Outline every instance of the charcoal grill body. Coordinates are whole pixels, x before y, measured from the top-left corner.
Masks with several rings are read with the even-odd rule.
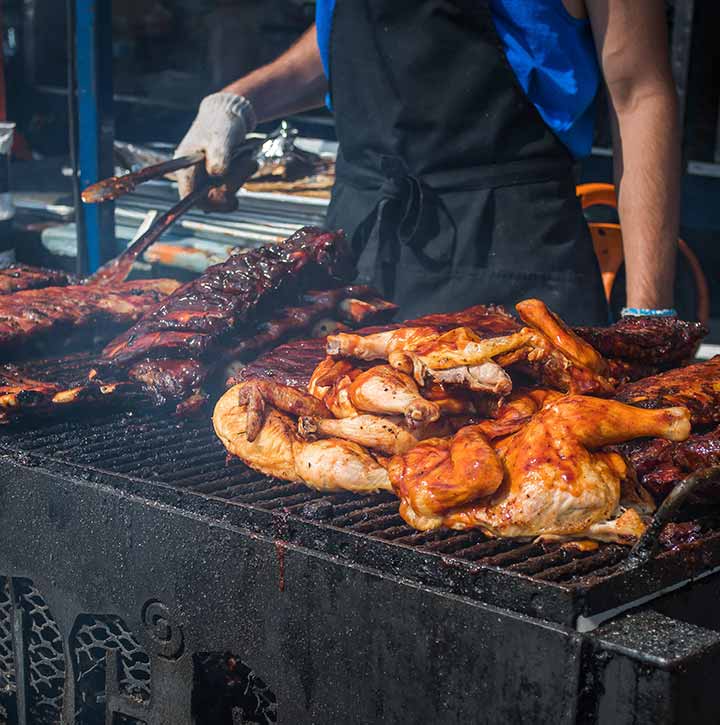
[[[712,690],[720,672],[720,638],[706,597],[717,593],[717,577],[710,576],[663,599],[664,613],[648,608],[622,615],[586,634],[561,621],[567,603],[548,608],[552,617],[531,616],[407,578],[403,566],[379,555],[374,566],[369,555],[359,564],[351,541],[338,535],[334,555],[327,552],[328,527],[301,523],[282,512],[268,513],[251,506],[231,505],[204,495],[16,452],[0,459],[0,714],[0,722],[41,724],[45,722],[134,724],[234,723],[633,723],[718,722],[717,694]],[[675,618],[677,610],[704,616],[703,626]],[[538,585],[538,606],[550,602]],[[519,588],[520,609],[528,606]]]

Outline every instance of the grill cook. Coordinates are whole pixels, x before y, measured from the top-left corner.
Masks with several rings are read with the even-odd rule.
[[[667,56],[663,4],[651,0],[406,0],[318,1],[316,24],[282,57],[204,99],[177,155],[205,150],[207,166],[180,173],[181,194],[187,194],[204,174],[225,172],[232,150],[258,122],[321,105],[326,95],[335,115],[340,148],[336,182],[328,216],[329,225],[346,229],[356,253],[359,277],[399,304],[404,316],[434,311],[452,311],[486,300],[509,304],[525,297],[539,297],[571,323],[606,323],[607,311],[595,254],[574,190],[573,157],[588,153],[592,137],[593,100],[602,71],[609,93],[627,272],[628,305],[644,313],[671,313],[678,202],[678,148],[674,91]],[[206,205],[220,210],[234,207],[234,195],[214,190]]]

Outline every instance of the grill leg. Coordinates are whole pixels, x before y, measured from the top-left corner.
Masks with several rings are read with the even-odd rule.
[[[678,723],[713,724],[718,722],[719,713],[716,684],[720,675],[720,633],[671,618],[650,609],[623,616],[598,628],[588,639],[586,643],[578,720],[578,724],[619,725],[642,723],[657,725],[674,725]]]

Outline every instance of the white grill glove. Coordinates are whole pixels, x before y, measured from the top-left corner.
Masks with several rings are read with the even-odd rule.
[[[218,176],[228,173],[233,151],[257,125],[256,117],[250,101],[245,97],[223,92],[208,95],[201,103],[196,118],[175,152],[175,157],[183,156],[198,152],[204,152],[206,157],[205,167],[201,164],[176,172],[180,196],[184,197],[196,188],[209,175]],[[213,209],[230,211],[236,207],[235,190],[227,186],[211,191],[206,204],[202,205],[206,210]]]

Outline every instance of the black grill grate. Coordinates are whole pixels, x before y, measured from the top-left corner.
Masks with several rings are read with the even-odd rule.
[[[625,571],[628,548],[617,545],[602,545],[592,551],[561,543],[545,544],[486,538],[481,532],[415,531],[399,517],[397,500],[391,495],[318,494],[301,485],[277,481],[249,469],[237,459],[229,458],[214,434],[207,411],[199,417],[182,419],[165,412],[119,413],[91,419],[34,422],[0,431],[0,446],[37,457],[94,471],[94,481],[105,472],[134,480],[166,484],[178,491],[202,496],[226,507],[231,504],[263,531],[283,540],[325,549],[331,554],[375,565],[384,570],[481,599],[513,606],[514,590],[523,590],[526,597],[520,597],[517,607],[548,618],[571,616],[564,605],[556,615],[537,596],[539,586],[549,596],[571,601],[572,615],[617,605],[617,599],[627,598],[687,576],[692,567],[705,569],[720,563],[720,533],[712,531],[682,552],[664,552],[659,559],[673,560],[677,565],[667,566],[665,579]],[[702,555],[688,562],[688,553],[700,548]]]

